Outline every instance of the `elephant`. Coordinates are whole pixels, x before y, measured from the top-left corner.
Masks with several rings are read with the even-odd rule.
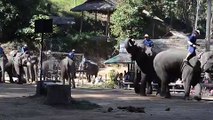
[[[84,59],[83,59],[80,64],[81,68],[81,70],[82,68],[84,72],[85,70],[87,80],[89,81],[87,82],[91,82],[91,78],[94,74],[95,77],[97,77],[99,71],[99,67],[98,67],[97,63],[94,62],[90,60]]]
[[[23,57],[22,61],[22,65],[23,67],[24,73],[26,77],[27,82],[30,83],[34,82],[38,80],[38,63],[39,61],[37,56],[33,55],[28,55],[24,57]]]
[[[201,67],[203,72],[210,73],[213,71],[213,52],[211,51],[206,51],[208,52],[203,52],[200,54],[198,55],[200,56],[198,56],[201,62]]]
[[[9,77],[9,81],[10,83],[14,83],[13,76],[13,72],[12,68],[13,70],[12,61],[10,59],[9,60],[7,56],[2,60],[4,60],[3,64],[4,62],[4,70],[2,71],[1,69],[1,72],[7,72],[7,73]],[[0,74],[1,76],[6,74],[2,73],[4,74],[0,73],[2,74]],[[0,80],[3,82],[6,82],[2,80]]]
[[[136,76],[134,80],[134,86],[135,92],[141,95],[141,96],[145,96],[148,94],[152,94],[152,87],[151,82],[154,81],[158,83],[159,85],[159,80],[155,72],[153,65],[153,61],[155,57],[156,53],[151,47],[147,47],[142,44],[136,44],[134,40],[128,39],[126,42],[125,47],[128,53],[131,54],[131,59],[136,61]],[[146,93],[146,88],[148,88],[147,91]]]
[[[194,98],[198,100],[202,99],[201,98],[201,88],[200,84],[201,76],[201,63],[198,58],[199,57],[193,57],[189,62],[189,64],[183,62],[184,59],[187,55],[187,51],[178,49],[168,49],[157,54],[154,59],[153,63],[154,69],[157,75],[161,81],[161,87],[160,94],[162,97],[169,98],[171,97],[169,89],[169,83],[174,81],[178,79],[178,78],[182,79],[182,80],[184,84],[184,89],[185,93],[184,97],[185,99],[189,99],[190,94],[190,90],[191,86],[195,87],[196,94],[195,94]]]
[[[42,66],[42,72],[43,80],[47,80],[46,79],[49,75],[50,74],[56,75],[55,76],[55,80],[59,79],[58,78],[58,73],[59,65],[59,61],[57,60],[53,57],[50,58],[50,59],[43,61]]]
[[[65,80],[68,80],[70,87],[71,85],[71,79],[72,81],[72,88],[76,88],[74,78],[75,78],[76,70],[75,61],[67,57],[65,57],[65,58],[61,60],[60,65],[60,70],[61,78],[63,82],[63,84],[65,84]]]
[[[38,68],[37,63],[38,65],[38,57],[33,55],[27,54],[21,53],[23,52],[15,51],[15,50],[10,53],[8,61],[9,60],[10,62],[8,63],[12,63],[9,65],[12,66],[12,70],[14,75],[18,77],[18,83],[21,84],[25,82],[29,82],[31,78],[32,82],[37,80],[35,79],[38,78],[37,74]],[[26,77],[26,81],[24,79],[24,74]]]

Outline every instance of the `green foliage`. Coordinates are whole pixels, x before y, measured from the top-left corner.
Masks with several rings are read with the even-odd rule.
[[[25,27],[29,25],[29,22],[31,18],[35,12],[38,5],[40,1],[41,0],[5,0],[1,0],[0,3],[0,24],[1,22],[0,27],[2,34],[1,38],[5,41],[11,39],[15,37],[15,33],[16,33],[18,29]]]
[[[64,12],[71,12],[70,9],[76,6],[81,4],[87,0],[47,0],[49,1],[53,4],[51,5],[54,6],[59,9],[56,9],[58,10],[53,12],[58,12],[60,14]]]
[[[144,21],[144,17],[143,19],[141,8],[139,7],[142,3],[138,1],[136,2],[134,2],[130,0],[126,0],[117,6],[117,10],[113,13],[111,21],[113,25],[111,27],[112,32],[116,37],[120,37],[118,39],[120,40],[125,38],[129,36],[129,35],[134,36],[137,38],[138,38],[142,35],[144,31],[144,27],[146,23]]]
[[[105,86],[107,88],[115,88],[116,86],[115,82],[116,76],[116,72],[113,68],[109,73],[109,75],[110,79],[106,81]]]

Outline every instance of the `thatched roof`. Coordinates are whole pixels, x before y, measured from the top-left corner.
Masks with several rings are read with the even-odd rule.
[[[93,12],[97,12],[105,14],[109,12],[111,13],[116,9],[116,5],[115,0],[88,0],[82,4],[71,9],[71,11],[80,12],[84,11]]]

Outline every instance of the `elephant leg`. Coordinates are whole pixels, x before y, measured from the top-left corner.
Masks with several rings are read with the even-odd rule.
[[[134,89],[135,93],[139,94],[140,92],[140,86],[139,82],[141,81],[141,75],[142,77],[141,73],[142,74],[140,71],[136,71],[136,75],[134,79]]]
[[[169,90],[168,83],[169,85],[169,79],[167,74],[162,72],[160,73],[162,74],[158,75],[161,80],[161,85],[160,96],[167,98],[171,97]]]
[[[190,98],[189,99],[191,86],[189,81],[188,80],[184,80],[184,87],[185,95],[184,96],[185,100],[189,100]]]
[[[91,75],[87,73],[87,78],[88,82],[91,82]]]
[[[24,66],[23,68],[26,78],[26,82],[30,83],[29,82],[29,75],[27,66]]]
[[[149,77],[146,83],[147,89],[147,94],[152,94],[152,90],[153,92],[151,81]]]
[[[9,76],[9,79],[10,83],[14,83],[13,78],[13,70],[12,72],[13,68],[12,64],[8,62],[8,63],[5,64],[5,70]]]
[[[200,83],[197,83],[194,87],[195,92],[194,97],[195,100],[201,100],[201,94],[202,88]]]
[[[23,83],[22,78],[22,73],[20,72],[22,72],[21,68],[22,70],[21,66],[17,65],[19,64],[14,64],[14,66],[18,79],[17,83],[20,84],[22,84]]]
[[[141,72],[141,76],[140,87],[140,95],[142,96],[146,96],[146,85],[147,75]]]
[[[33,68],[35,76],[35,81],[38,81],[38,66],[36,65],[34,65]]]
[[[171,98],[170,89],[168,83],[166,85],[166,94],[165,98]]]
[[[72,82],[72,88],[76,88],[75,83],[75,81],[73,77],[71,78]]]
[[[0,59],[1,73],[1,82],[5,82],[5,69],[4,58],[2,56]]]
[[[33,73],[34,75],[33,71],[34,73],[33,68],[33,67],[31,63],[29,62],[28,61],[27,66],[29,75],[28,78],[29,76],[28,80],[29,82],[33,82],[34,81],[34,77],[33,79],[34,76]]]

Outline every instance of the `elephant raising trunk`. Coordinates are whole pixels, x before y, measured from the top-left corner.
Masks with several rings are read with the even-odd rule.
[[[154,49],[145,47],[142,43],[140,44],[136,44],[136,42],[129,39],[126,43],[125,47],[128,53],[131,54],[131,58],[136,61],[138,67],[137,68],[136,74],[137,74],[135,78],[134,83],[135,92],[138,93],[143,96],[146,96],[146,86],[148,89],[147,93],[150,94],[152,93],[152,87],[151,82],[154,81],[158,83],[160,82],[155,72],[153,65],[153,61],[156,54],[156,53],[152,51]],[[140,83],[142,84],[139,84]]]

